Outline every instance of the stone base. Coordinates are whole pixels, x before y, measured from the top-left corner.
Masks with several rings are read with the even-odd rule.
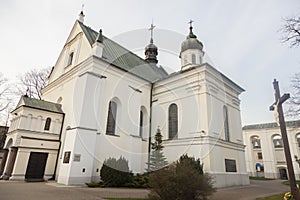
[[[215,174],[211,174],[214,180],[214,187],[219,188],[235,186],[239,186],[248,185],[250,184],[249,176],[248,173],[241,174],[231,173],[213,173]]]

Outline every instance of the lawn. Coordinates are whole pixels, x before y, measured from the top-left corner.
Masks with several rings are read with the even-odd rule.
[[[289,181],[285,181],[281,183],[285,185],[290,185],[290,182]],[[297,180],[296,183],[298,185],[300,185],[300,180]]]
[[[286,193],[280,193],[282,194],[273,195],[268,197],[258,198],[255,200],[283,200],[284,194]]]
[[[262,177],[257,177],[249,176],[249,179],[252,180],[274,180],[276,179]]]
[[[139,198],[140,199],[134,198],[109,198],[106,200],[145,200],[147,199],[143,199]]]

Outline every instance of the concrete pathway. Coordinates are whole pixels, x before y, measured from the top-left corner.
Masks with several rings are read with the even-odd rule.
[[[53,200],[51,199],[60,200],[101,200],[107,197],[113,197],[124,198],[128,197],[135,198],[142,198],[146,197],[150,190],[142,189],[111,188],[98,188],[76,187],[60,185],[54,182],[33,183],[29,183],[18,181],[0,181],[0,200]],[[233,199],[238,200],[253,200],[259,197],[267,196],[284,192],[289,190],[289,187],[281,184],[282,180],[275,180],[273,181],[251,181],[250,186],[237,187],[218,189],[216,193],[209,199],[214,200],[229,200]]]

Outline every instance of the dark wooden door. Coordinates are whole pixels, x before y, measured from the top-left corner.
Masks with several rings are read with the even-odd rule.
[[[28,181],[43,181],[44,173],[47,161],[48,155],[48,153],[35,152],[31,152],[30,155],[29,159],[25,176],[25,180]]]

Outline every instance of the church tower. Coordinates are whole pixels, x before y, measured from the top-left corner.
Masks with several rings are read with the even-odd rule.
[[[158,48],[153,43],[153,30],[155,27],[152,22],[150,29],[149,27],[149,29],[151,32],[150,44],[148,44],[145,48],[145,57],[146,55],[145,59],[147,62],[157,64],[158,62],[157,58],[158,52]]]
[[[180,57],[181,59],[181,70],[185,70],[191,67],[202,64],[203,62],[204,51],[203,50],[203,44],[198,40],[196,35],[194,35],[192,29],[193,29],[192,24],[193,21],[191,19],[189,23],[190,24],[190,28],[189,26],[190,31],[188,36],[187,36],[185,41],[182,42],[181,47]]]

